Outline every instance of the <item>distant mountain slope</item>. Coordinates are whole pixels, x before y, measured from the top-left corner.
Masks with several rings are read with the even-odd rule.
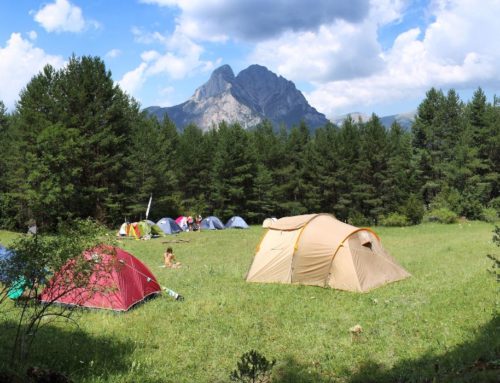
[[[410,130],[412,125],[415,120],[416,111],[392,115],[387,116],[379,117],[381,122],[386,128],[390,128],[393,122],[397,122],[406,130]],[[332,118],[331,121],[335,124],[340,126],[345,119],[350,115],[352,119],[357,122],[360,118],[362,122],[366,122],[370,119],[371,115],[369,115],[357,112],[350,113]]]
[[[289,128],[303,120],[312,129],[325,125],[328,121],[325,116],[309,105],[302,93],[297,89],[293,83],[259,65],[252,65],[235,76],[229,65],[224,65],[215,70],[208,81],[196,90],[192,97],[184,103],[171,107],[164,107],[153,106],[144,109],[149,113],[161,119],[166,115],[181,129],[192,122],[206,131],[223,120],[230,123],[238,122],[245,128],[254,126],[265,119],[269,120],[276,126],[283,124]]]

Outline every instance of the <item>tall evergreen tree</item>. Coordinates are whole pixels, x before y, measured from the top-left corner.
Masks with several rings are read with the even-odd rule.
[[[376,223],[379,216],[385,213],[383,200],[384,190],[383,186],[387,175],[387,134],[378,117],[374,113],[369,121],[362,126],[361,133],[360,154],[359,161],[355,169],[358,179],[353,188],[352,194],[359,207],[359,212],[366,218]]]
[[[346,221],[358,212],[359,208],[353,192],[359,176],[358,169],[358,164],[360,160],[361,140],[359,123],[355,123],[350,115],[343,122],[338,134],[338,170],[336,178],[337,190],[338,197],[334,206],[335,215],[342,221]]]
[[[316,206],[313,207],[308,197],[309,211],[318,211],[330,213],[335,213],[335,207],[338,203],[340,198],[341,188],[340,171],[341,173],[341,161],[339,147],[339,129],[329,123],[326,126],[315,130],[313,158],[309,160],[314,162],[316,171],[315,177],[315,181],[307,186],[308,191],[307,195],[311,195]]]
[[[148,199],[153,195],[153,202],[148,218],[156,220],[164,216],[174,216],[180,209],[180,198],[175,169],[176,154],[175,149],[177,145],[178,137],[174,124],[166,117],[161,123],[155,118],[148,118],[144,115],[139,129],[136,129],[131,139],[132,153],[130,157],[130,167],[128,179],[135,199],[129,207],[129,214],[135,219],[144,218]]]
[[[18,189],[14,190],[20,213],[19,221],[34,217],[41,226],[53,227],[58,220],[74,216],[85,217],[91,216],[103,222],[113,222],[118,219],[129,195],[125,180],[126,160],[129,154],[128,139],[138,118],[139,105],[123,93],[114,83],[102,60],[90,57],[72,57],[65,68],[58,71],[49,66],[31,80],[21,94],[16,121],[20,136],[20,151],[23,155]]]
[[[217,130],[217,144],[214,156],[212,185],[213,189],[212,200],[214,204],[214,213],[224,219],[227,219],[234,215],[243,215],[250,210],[249,201],[255,200],[252,194],[255,190],[254,184],[257,173],[256,157],[256,153],[249,135],[239,124],[233,124],[229,126],[224,123],[220,123]]]
[[[442,91],[432,88],[426,93],[426,97],[418,107],[414,123],[412,127],[414,153],[419,170],[418,175],[418,182],[420,186],[424,203],[428,206],[441,189],[443,176],[442,172],[440,155],[441,141],[436,127],[441,125],[442,110],[444,107],[445,97]]]
[[[304,180],[305,158],[306,148],[309,142],[310,138],[309,130],[305,123],[301,122],[300,126],[292,128],[286,140],[285,149],[283,153],[283,166],[279,169],[277,169],[275,175],[278,182],[278,193],[280,196],[279,200],[281,215],[294,215],[307,213],[307,209],[304,203],[306,188]],[[282,135],[283,139],[286,136]]]
[[[176,175],[178,181],[181,198],[182,213],[203,214],[212,213],[210,188],[211,180],[211,171],[215,146],[212,142],[212,136],[203,133],[201,129],[192,124],[187,126],[179,137],[175,151],[176,155],[175,165]]]
[[[387,159],[387,172],[382,184],[382,199],[384,207],[384,214],[400,211],[404,210],[408,200],[413,194],[417,198],[415,194],[416,186],[415,174],[416,175],[414,163],[412,157],[411,134],[404,131],[400,124],[394,121],[388,133],[386,157]]]

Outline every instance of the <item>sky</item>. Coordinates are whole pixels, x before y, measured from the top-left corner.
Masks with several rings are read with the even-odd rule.
[[[252,64],[259,64],[295,83],[311,105],[329,118],[355,112],[382,116],[415,110],[431,87],[447,91],[453,87],[466,102],[478,87],[482,87],[491,103],[494,95],[500,95],[500,0],[152,0],[0,0],[0,97],[10,112],[14,110],[20,92],[46,64],[62,69],[70,56],[98,56],[103,59],[115,82],[144,107],[177,105],[191,97],[196,89],[208,80],[212,71],[222,65],[229,64],[236,74]]]

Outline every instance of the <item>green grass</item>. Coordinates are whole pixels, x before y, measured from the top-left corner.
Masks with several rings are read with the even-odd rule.
[[[500,346],[498,311],[498,284],[487,270],[492,264],[485,254],[499,252],[491,240],[493,225],[472,222],[454,225],[427,224],[409,228],[375,228],[387,250],[412,274],[411,278],[385,286],[363,295],[309,286],[246,283],[244,279],[264,230],[258,226],[247,230],[228,230],[215,232],[187,233],[149,241],[122,240],[121,246],[145,262],[157,277],[161,285],[172,288],[186,297],[183,303],[164,296],[151,300],[127,313],[119,314],[103,311],[79,311],[79,328],[69,324],[47,327],[39,333],[30,363],[66,372],[77,382],[226,382],[242,353],[255,349],[268,358],[278,360],[273,374],[275,382],[327,382],[408,381],[496,381],[499,370],[479,369],[479,361],[499,360]],[[7,345],[13,335],[11,311],[0,317],[0,344]],[[184,264],[183,268],[175,270],[161,268],[163,250],[172,245],[178,261]],[[353,339],[348,329],[357,324],[364,328],[359,337]],[[0,242],[6,244],[15,237],[11,233],[0,231]],[[0,346],[0,359],[5,360],[9,348]],[[189,240],[184,243],[161,243],[179,239]]]

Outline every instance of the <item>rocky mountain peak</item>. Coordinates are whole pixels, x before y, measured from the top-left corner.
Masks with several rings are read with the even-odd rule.
[[[310,106],[305,98],[292,82],[272,72],[262,65],[252,65],[242,71],[235,77],[233,71],[229,65],[224,65],[214,70],[207,82],[198,88],[190,99],[182,104],[167,108],[151,107],[147,109],[150,113],[157,116],[161,119],[166,113],[179,129],[193,122],[202,129],[209,129],[223,120],[229,123],[238,122],[245,127],[254,126],[265,119],[269,120],[276,126],[283,124],[289,128],[303,121],[312,129],[325,125],[328,121],[325,116]]]
[[[212,72],[209,80],[203,85],[195,91],[193,98],[197,100],[216,96],[230,89],[235,79],[235,76],[232,69],[229,65],[223,65]]]

